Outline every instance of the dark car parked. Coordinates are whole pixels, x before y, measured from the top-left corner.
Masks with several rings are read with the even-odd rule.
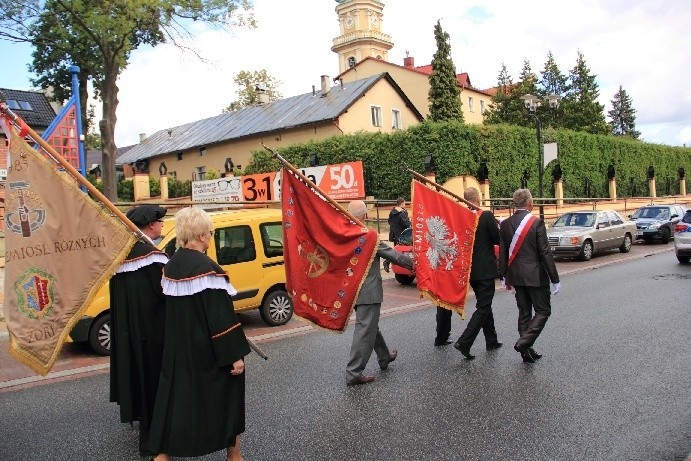
[[[637,211],[628,217],[636,223],[636,238],[646,240],[661,239],[662,243],[668,243],[674,232],[675,226],[686,212],[686,207],[682,205],[674,204],[670,205],[650,205],[639,208]]]

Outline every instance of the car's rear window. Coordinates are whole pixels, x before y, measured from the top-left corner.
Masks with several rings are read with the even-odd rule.
[[[687,210],[685,214],[682,219],[682,222],[691,224],[691,210]]]

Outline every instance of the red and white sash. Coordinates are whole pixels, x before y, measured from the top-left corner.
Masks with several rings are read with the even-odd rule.
[[[532,224],[537,218],[528,212],[521,221],[512,238],[509,249],[509,256],[508,260],[507,267],[510,266],[515,257],[523,244],[524,240],[528,233]]]

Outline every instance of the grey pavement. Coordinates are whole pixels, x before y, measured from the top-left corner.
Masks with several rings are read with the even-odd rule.
[[[266,362],[252,354],[247,363],[247,429],[241,444],[246,461],[331,460],[684,460],[691,452],[691,347],[691,265],[679,265],[670,251],[635,260],[563,276],[561,293],[553,298],[553,314],[535,348],[545,355],[537,364],[523,364],[511,346],[516,338],[516,310],[512,292],[498,291],[494,305],[498,334],[505,347],[486,353],[481,335],[472,350],[478,358],[467,362],[453,347],[433,348],[434,308],[384,317],[379,324],[389,345],[399,350],[399,358],[385,371],[379,371],[373,359],[366,370],[378,378],[371,385],[346,388],[344,371],[353,329],[339,335],[319,331],[261,344],[271,358]],[[136,429],[119,423],[116,405],[108,403],[108,374],[99,375],[31,388],[0,393],[0,460],[138,460]],[[466,324],[455,317],[452,323],[454,339]],[[224,456],[219,452],[199,459],[220,461]]]

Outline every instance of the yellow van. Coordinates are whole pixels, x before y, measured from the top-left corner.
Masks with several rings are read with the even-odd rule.
[[[276,209],[244,209],[209,213],[212,220],[214,231],[214,238],[206,254],[216,261],[228,274],[232,284],[238,292],[233,298],[233,305],[236,312],[259,308],[262,319],[269,325],[283,325],[289,321],[293,313],[292,301],[286,291],[283,252],[283,241],[281,211]],[[107,356],[110,352],[110,320],[109,287],[107,282],[98,292],[94,301],[86,310],[84,316],[75,326],[70,334],[70,340],[77,342],[88,342],[95,352]],[[163,232],[164,236],[157,246],[171,256],[176,249],[174,221],[171,217],[164,220]]]

